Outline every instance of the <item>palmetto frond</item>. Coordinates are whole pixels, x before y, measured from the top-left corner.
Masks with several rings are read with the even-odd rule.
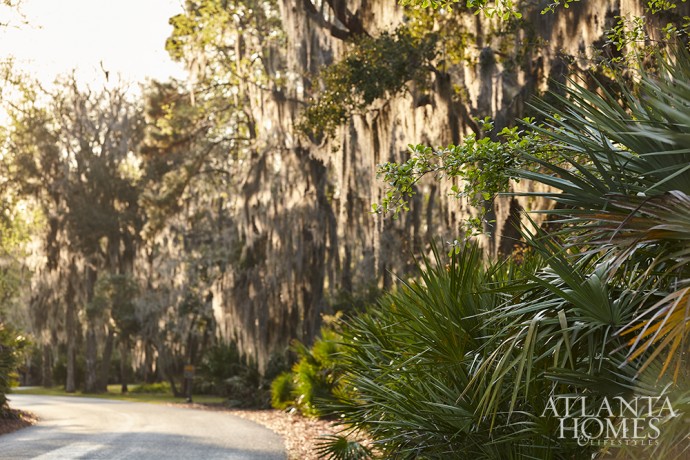
[[[636,267],[637,276],[646,278],[646,292],[636,291],[637,304],[635,314],[616,332],[624,334],[628,348],[627,362],[645,358],[637,371],[642,372],[655,360],[664,360],[659,372],[665,373],[679,350],[685,350],[690,329],[690,165],[690,57],[686,51],[681,50],[671,56],[658,56],[659,68],[656,74],[642,72],[630,81],[620,81],[615,95],[599,86],[595,92],[576,84],[564,88],[564,96],[557,98],[559,107],[543,105],[540,109],[547,121],[545,126],[535,127],[554,143],[561,155],[557,163],[533,158],[540,166],[540,171],[522,171],[520,176],[549,185],[558,191],[545,194],[562,205],[554,212],[563,225],[559,233],[565,240],[565,247],[582,255],[599,254],[611,277],[623,266]],[[678,375],[680,363],[677,359],[674,375]]]
[[[552,383],[543,379],[530,379],[529,390],[520,392],[511,405],[515,376],[521,358],[517,348],[494,351],[492,345],[510,319],[498,309],[525,290],[523,270],[535,271],[540,264],[523,261],[522,270],[512,262],[485,265],[476,246],[469,244],[447,262],[437,255],[435,261],[423,260],[420,283],[409,283],[397,292],[385,296],[378,306],[350,320],[343,331],[345,342],[343,357],[344,373],[339,405],[331,403],[331,408],[342,414],[340,422],[353,429],[367,431],[386,458],[471,458],[476,459],[517,458],[557,458],[557,453],[571,448],[557,449],[555,421],[541,419],[545,394],[550,394]],[[542,376],[545,369],[543,358],[533,368],[534,375]],[[532,371],[523,367],[523,375]],[[522,337],[514,340],[519,346]],[[535,348],[542,354],[543,346]],[[494,370],[503,374],[492,376]]]
[[[327,460],[367,460],[373,457],[371,450],[360,442],[350,439],[343,435],[323,435],[320,439],[316,452],[320,458]]]
[[[690,287],[685,287],[670,293],[634,320],[630,325],[622,331],[623,336],[635,333],[628,342],[631,347],[629,357],[631,361],[649,350],[654,349],[651,354],[640,368],[640,372],[644,371],[651,363],[665,351],[667,352],[659,375],[665,373],[679,350],[683,351],[687,345],[688,335],[690,331]],[[681,369],[681,361],[677,359],[674,374],[674,380],[677,380]]]

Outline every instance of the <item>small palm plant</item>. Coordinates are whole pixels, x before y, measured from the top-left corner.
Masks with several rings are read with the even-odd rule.
[[[525,155],[541,167],[539,171],[519,171],[519,176],[549,185],[560,192],[546,195],[561,205],[553,212],[561,225],[557,236],[561,242],[547,251],[571,264],[576,278],[560,293],[554,289],[558,283],[548,282],[556,297],[581,306],[588,314],[576,329],[580,339],[603,327],[604,334],[587,340],[601,351],[590,350],[598,365],[603,359],[620,362],[614,369],[619,383],[636,394],[658,395],[665,391],[674,397],[674,407],[688,409],[688,388],[681,386],[689,377],[687,356],[690,324],[690,55],[683,49],[669,55],[658,57],[655,73],[640,71],[634,85],[620,79],[615,95],[600,86],[593,91],[575,83],[563,89],[565,94],[553,105],[540,106],[547,125],[533,128],[543,135],[560,155],[556,162]],[[650,449],[623,449],[628,458],[647,458],[682,453],[679,443],[689,429],[681,416],[668,422],[665,441]],[[600,371],[601,365],[574,374],[560,370],[554,379],[584,384],[589,378],[592,386],[600,387],[605,382],[594,378]],[[544,249],[552,235],[532,238],[533,245]],[[570,336],[575,336],[571,316],[564,324],[571,328]],[[566,282],[562,269],[559,278]],[[559,264],[549,263],[555,269]]]
[[[560,98],[558,107],[544,106],[541,111],[548,121],[547,127],[535,127],[555,143],[560,154],[559,163],[531,158],[544,168],[539,172],[522,171],[520,176],[550,185],[561,193],[548,195],[563,207],[555,212],[564,225],[561,232],[568,246],[584,248],[585,253],[600,253],[608,278],[615,277],[623,266],[637,266],[638,276],[645,279],[646,288],[628,291],[637,305],[634,317],[616,332],[625,337],[628,344],[628,361],[647,356],[638,373],[661,359],[660,373],[665,373],[675,361],[673,374],[676,381],[685,366],[683,359],[690,330],[690,179],[690,55],[683,49],[668,57],[658,56],[658,70],[654,73],[640,72],[638,84],[634,87],[621,81],[618,87],[620,99],[600,87],[595,92],[575,84],[564,89],[566,95]]]
[[[506,369],[503,374],[486,379],[496,367],[494,361],[506,359],[513,363],[519,355],[515,350],[499,350],[495,345],[495,336],[510,326],[510,319],[500,320],[492,319],[503,306],[526,294],[524,273],[537,273],[541,265],[538,254],[523,258],[520,265],[514,261],[484,265],[480,249],[469,243],[447,261],[435,250],[433,260],[423,259],[420,268],[420,281],[407,283],[399,290],[383,298],[377,306],[350,320],[343,330],[344,341],[340,364],[344,372],[336,393],[337,403],[328,403],[329,409],[340,414],[339,420],[354,438],[363,433],[373,440],[372,451],[381,453],[384,458],[554,458],[583,451],[577,445],[561,446],[557,437],[556,419],[540,417],[552,385],[547,381],[532,380],[529,391],[514,396],[512,386],[496,385],[494,379],[510,382],[518,380],[519,369],[514,366]],[[324,448],[334,458],[344,458],[341,450],[348,446],[340,436]]]

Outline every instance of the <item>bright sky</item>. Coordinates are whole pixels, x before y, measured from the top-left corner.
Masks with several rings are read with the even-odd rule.
[[[13,55],[19,68],[30,71],[43,82],[48,83],[53,81],[56,75],[76,69],[78,78],[83,81],[101,80],[104,75],[99,63],[113,76],[120,74],[124,80],[135,82],[142,81],[149,77],[164,80],[171,76],[183,78],[184,72],[181,66],[171,61],[164,48],[165,42],[172,29],[168,22],[169,17],[182,12],[181,0],[22,0],[20,8],[29,24],[18,27],[0,28],[0,59]]]

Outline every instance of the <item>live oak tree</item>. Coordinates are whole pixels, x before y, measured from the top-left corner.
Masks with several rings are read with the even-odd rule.
[[[23,85],[20,89],[23,98],[9,109],[11,121],[6,161],[10,177],[20,194],[38,205],[46,221],[43,239],[46,262],[39,269],[39,278],[45,289],[55,291],[50,299],[34,297],[34,310],[43,310],[36,318],[44,318],[36,325],[41,328],[61,325],[67,346],[67,391],[76,391],[75,366],[77,341],[81,334],[81,314],[94,299],[94,291],[98,277],[119,275],[124,276],[132,272],[143,221],[139,206],[140,182],[135,150],[142,136],[142,122],[139,109],[127,97],[124,88],[106,88],[100,91],[80,87],[72,76],[58,82],[55,90],[44,90],[37,85]],[[113,326],[101,316],[90,314],[85,317],[86,369],[86,391],[96,391],[99,387],[97,383],[96,350],[98,339]]]
[[[189,91],[176,82],[154,83],[145,91],[145,137],[140,148],[143,174],[148,184],[141,201],[146,211],[147,221],[143,230],[146,256],[140,275],[146,280],[138,304],[142,319],[142,326],[139,336],[145,348],[156,351],[160,376],[170,382],[174,392],[178,391],[174,376],[181,374],[184,364],[197,364],[206,350],[216,339],[217,327],[211,306],[211,287],[236,256],[238,241],[225,209],[230,205],[235,182],[234,155],[248,139],[238,137],[233,130],[217,123],[227,115],[208,108],[220,103],[220,99],[206,100],[211,96],[200,90],[193,99]],[[149,375],[151,366],[147,364],[145,372]]]
[[[188,92],[174,83],[151,83],[140,102],[127,97],[127,88],[115,86],[96,90],[81,86],[71,77],[65,77],[50,91],[18,79],[16,90],[23,96],[10,106],[4,160],[6,184],[17,196],[38,210],[32,229],[42,248],[33,255],[40,261],[34,273],[30,312],[38,342],[43,346],[43,382],[50,385],[56,347],[66,346],[66,389],[76,391],[77,361],[83,359],[85,392],[105,391],[114,353],[119,354],[124,392],[131,373],[131,350],[143,352],[146,379],[161,377],[172,380],[186,362],[197,362],[215,339],[216,327],[210,305],[209,287],[235,250],[227,237],[233,238],[223,213],[231,176],[224,152],[235,136],[213,138],[211,115],[192,103]]]

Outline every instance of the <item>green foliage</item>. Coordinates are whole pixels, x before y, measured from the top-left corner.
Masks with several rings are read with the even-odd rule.
[[[565,0],[563,1],[559,0],[555,0],[554,2],[547,5],[541,12],[541,14],[555,13],[557,8],[562,7],[566,9],[570,8],[571,4],[579,2],[581,0]]]
[[[224,394],[224,382],[228,379],[238,375],[244,371],[247,365],[246,357],[241,354],[235,341],[220,341],[219,343],[209,348],[206,352],[199,367],[199,374],[206,380],[211,382],[214,386],[216,394]]]
[[[411,158],[402,163],[389,162],[379,166],[378,175],[390,186],[381,203],[371,205],[375,213],[393,213],[395,218],[402,211],[408,211],[408,201],[416,192],[415,184],[425,175],[433,174],[437,180],[459,179],[463,187],[452,185],[452,190],[456,197],[466,199],[469,204],[482,210],[479,218],[469,219],[467,223],[467,235],[481,230],[487,202],[491,202],[496,194],[509,191],[510,180],[517,179],[514,171],[532,164],[532,160],[525,159],[521,153],[528,150],[537,158],[545,159],[554,155],[553,149],[543,138],[540,133],[533,130],[522,130],[517,127],[505,128],[497,134],[497,141],[488,136],[480,138],[473,134],[466,136],[460,144],[434,149],[424,145],[410,146]],[[481,123],[483,131],[489,134],[493,128],[493,123],[486,117]],[[525,119],[525,123],[531,123],[534,119]]]
[[[291,406],[294,402],[294,397],[293,395],[295,390],[293,378],[293,374],[290,372],[284,372],[276,377],[271,384],[271,404],[274,409],[284,410]]]
[[[646,3],[646,9],[653,14],[661,12],[666,12],[677,8],[677,4],[675,1],[663,0],[647,0]],[[684,3],[685,3],[685,0],[680,0]]]
[[[21,311],[21,293],[30,285],[30,274],[25,261],[28,255],[27,244],[30,240],[35,226],[40,225],[42,221],[40,214],[36,212],[26,203],[16,197],[12,196],[11,187],[6,187],[0,200],[0,251],[0,318],[9,316],[13,312]]]
[[[687,224],[690,218],[690,152],[687,147],[689,124],[685,113],[690,101],[690,90],[686,83],[690,78],[690,54],[682,49],[672,56],[657,56],[659,68],[656,74],[640,71],[639,89],[633,90],[621,79],[618,83],[624,106],[608,92],[596,93],[576,84],[566,90],[567,97],[560,98],[562,117],[547,118],[548,130],[542,129],[560,153],[559,163],[542,162],[543,172],[521,172],[522,177],[549,185],[561,193],[548,195],[567,207],[554,212],[565,227],[561,230],[569,245],[605,254],[601,263],[611,264],[611,277],[625,264],[636,264],[649,284],[633,297],[641,303],[634,318],[618,332],[629,336],[629,362],[648,354],[641,371],[661,357],[662,349],[667,356],[659,372],[663,374],[675,362],[675,379],[685,367],[683,354],[678,353],[686,339],[688,315],[685,308],[690,280],[690,269],[688,265]],[[552,106],[544,108],[545,112],[557,109]]]
[[[274,408],[283,409],[291,406],[295,407],[308,416],[318,416],[327,415],[321,409],[321,405],[328,401],[332,401],[334,392],[338,384],[339,368],[339,361],[338,356],[340,352],[339,333],[325,326],[321,331],[321,337],[316,339],[311,349],[298,341],[293,342],[292,348],[298,354],[298,360],[294,365],[291,373],[282,374],[271,384],[271,399]],[[288,391],[292,392],[288,399]]]
[[[524,458],[552,458],[550,452],[558,446],[553,421],[538,419],[545,391],[519,398],[519,408],[510,416],[511,389],[503,389],[490,401],[496,401],[500,409],[489,416],[481,411],[482,397],[470,393],[484,364],[492,355],[491,342],[502,326],[501,321],[491,321],[491,315],[511,298],[508,286],[519,286],[522,281],[517,264],[508,263],[483,267],[480,250],[473,246],[468,246],[446,261],[437,252],[434,261],[425,260],[420,270],[421,282],[408,283],[400,290],[383,298],[377,306],[349,321],[343,330],[344,345],[342,349],[340,386],[336,393],[338,401],[329,405],[341,414],[339,421],[354,431],[365,431],[387,458]],[[540,265],[532,260],[523,263],[523,270],[535,271]],[[503,378],[512,382],[518,374],[514,370]],[[485,391],[491,391],[491,382],[479,381]],[[550,386],[543,380],[537,386]]]
[[[0,321],[0,419],[7,415],[7,396],[16,379],[16,370],[19,365],[22,354],[29,344],[28,340],[11,327]]]
[[[108,275],[98,279],[95,286],[94,298],[90,305],[87,306],[87,314],[94,316],[100,315],[105,311],[109,312],[122,336],[132,336],[138,332],[140,325],[137,315],[134,301],[139,292],[139,288],[133,279],[128,275]]]
[[[204,139],[211,127],[205,122],[202,107],[192,105],[189,93],[176,84],[152,82],[145,94],[145,135],[139,150],[141,154],[143,175],[150,180],[150,185],[142,194],[141,201],[147,216],[144,230],[147,236],[155,234],[163,229],[168,219],[180,211],[182,205],[180,199],[191,178],[198,174],[202,164],[195,154],[204,144]]]
[[[256,363],[240,352],[235,341],[221,341],[207,349],[198,368],[198,373],[195,379],[195,391],[205,394],[212,394],[227,397],[226,404],[235,407],[263,407],[267,405],[267,393],[262,387],[262,381]]]
[[[364,109],[378,99],[402,91],[408,81],[422,79],[431,59],[436,55],[435,45],[436,37],[431,33],[422,38],[416,38],[406,28],[402,27],[391,33],[385,32],[376,38],[362,37],[342,60],[325,68],[322,73],[323,88],[309,104],[299,129],[312,136],[332,135],[335,129],[354,114]]]
[[[11,82],[17,94],[16,100],[8,106],[8,134],[2,159],[8,178],[8,188],[19,202],[39,210],[44,218],[31,221],[37,234],[35,241],[44,248],[38,259],[45,260],[32,274],[39,293],[32,293],[29,307],[36,335],[47,341],[61,336],[70,344],[69,353],[75,353],[79,336],[78,320],[82,316],[89,324],[86,345],[89,349],[87,386],[93,392],[97,379],[95,330],[112,318],[120,329],[119,340],[125,340],[138,329],[130,293],[132,283],[116,280],[132,270],[142,227],[142,215],[138,200],[145,185],[141,180],[135,153],[143,132],[139,106],[128,97],[125,88],[113,86],[96,90],[79,84],[73,76],[58,78],[53,89],[46,90],[28,76]],[[68,387],[73,392],[73,367],[69,366]],[[74,356],[70,356],[69,363],[74,362]]]
[[[248,152],[248,148],[257,137],[259,128],[251,112],[254,102],[252,91],[256,89],[271,90],[272,83],[280,85],[280,78],[267,70],[274,68],[276,56],[284,41],[278,5],[275,0],[246,0],[230,2],[226,0],[187,0],[185,4],[185,12],[170,19],[173,30],[166,43],[166,49],[173,59],[184,63],[188,68],[194,87],[190,94],[186,95],[191,104],[187,113],[178,112],[179,105],[170,112],[183,116],[182,120],[192,115],[196,122],[183,128],[184,132],[200,130],[203,134],[195,143],[193,158],[205,157],[207,164],[215,154],[226,156],[229,151],[237,155]]]
[[[516,260],[484,265],[477,247],[469,244],[446,260],[436,253],[434,261],[425,260],[420,270],[421,282],[408,283],[362,315],[352,319],[343,327],[339,385],[335,391],[337,401],[324,404],[340,415],[339,422],[355,433],[362,432],[371,437],[386,458],[571,458],[596,453],[598,446],[583,446],[558,438],[558,420],[543,413],[550,395],[589,395],[589,412],[596,410],[598,398],[608,395],[663,394],[668,381],[655,384],[653,376],[643,372],[642,359],[628,360],[623,350],[625,339],[614,333],[632,320],[646,297],[638,292],[649,292],[651,281],[642,276],[637,264],[625,265],[613,274],[599,256],[587,253],[573,259],[566,257],[557,240],[540,235],[530,239],[533,248]],[[331,449],[343,439],[331,439]]]
[[[172,394],[172,390],[170,384],[167,382],[159,382],[157,383],[146,383],[134,386],[133,388],[129,390],[129,393],[138,394]]]
[[[497,17],[504,21],[514,18],[518,19],[522,18],[522,14],[519,10],[516,3],[511,0],[497,0],[493,1],[487,0],[467,0],[463,3],[465,7],[476,14],[482,14],[486,17],[490,18]],[[413,6],[424,8],[432,8],[436,9],[443,8],[448,8],[463,2],[459,0],[400,0],[400,5]]]
[[[573,82],[553,105],[542,105],[546,126],[534,128],[550,140],[559,155],[554,161],[537,161],[526,152],[525,157],[540,164],[542,170],[520,171],[521,177],[548,185],[559,192],[543,194],[562,205],[553,212],[561,226],[558,234],[563,242],[546,249],[543,243],[532,243],[552,254],[568,252],[568,266],[563,266],[558,275],[569,284],[569,289],[556,294],[578,305],[596,336],[588,339],[600,349],[615,347],[612,354],[594,354],[598,363],[605,359],[620,360],[619,368],[625,370],[638,393],[662,394],[669,387],[675,403],[683,407],[687,392],[687,372],[688,308],[690,273],[687,230],[690,219],[690,152],[687,146],[689,125],[686,113],[690,102],[690,54],[680,46],[671,54],[659,53],[651,56],[658,65],[653,73],[641,69],[635,76],[639,84],[632,88],[628,80],[618,77],[614,91],[598,88],[595,92]],[[668,436],[642,454],[647,458],[661,458],[672,454],[680,435],[675,424],[670,423]],[[605,306],[601,313],[595,314],[592,307],[597,304]],[[629,450],[623,449],[625,455],[640,456]],[[604,386],[605,382],[592,379],[592,383]]]
[[[371,450],[358,441],[352,440],[345,436],[339,435],[327,435],[320,438],[321,442],[317,447],[316,452],[320,458],[328,460],[365,460],[373,457]]]
[[[61,78],[56,83],[56,89],[48,92],[29,80],[23,82],[25,87],[16,88],[21,94],[20,100],[8,110],[11,128],[6,145],[8,153],[3,159],[13,177],[12,186],[17,196],[26,200],[34,198],[45,215],[59,214],[60,231],[68,233],[74,252],[94,257],[102,248],[103,238],[113,242],[120,239],[134,238],[141,225],[138,202],[140,187],[136,164],[131,156],[142,136],[142,121],[137,104],[128,99],[124,88],[95,90],[80,87],[73,78]],[[48,192],[45,183],[55,184]]]
[[[313,416],[324,415],[319,406],[324,402],[332,399],[332,394],[337,383],[338,369],[337,353],[339,353],[338,336],[336,332],[323,328],[321,332],[321,337],[316,340],[311,349],[296,341],[293,347],[299,357],[298,361],[293,367],[295,390],[295,404],[304,415]]]
[[[690,103],[690,55],[682,49],[672,56],[656,55],[657,73],[639,71],[634,89],[621,76],[613,89],[600,85],[594,92],[572,81],[552,105],[541,103],[539,111],[545,123],[526,126],[538,145],[549,145],[546,156],[530,142],[514,148],[514,162],[498,169],[552,187],[552,191],[539,194],[562,205],[552,212],[558,219],[558,230],[551,233],[523,229],[531,251],[520,262],[520,273],[507,264],[483,269],[471,249],[462,249],[444,271],[442,261],[424,267],[423,284],[414,283],[382,300],[380,306],[353,320],[344,328],[339,401],[331,407],[343,414],[342,422],[373,436],[377,445],[392,455],[405,457],[560,458],[586,454],[583,449],[555,438],[555,420],[540,417],[550,394],[580,394],[598,398],[608,395],[670,395],[675,406],[687,407],[687,356],[689,283],[687,233],[690,211],[690,161],[686,110]],[[669,455],[683,436],[679,420],[670,420],[663,440],[636,453],[624,448],[618,454],[638,458],[659,458]],[[399,184],[411,191],[413,174],[430,169],[424,158],[432,158],[433,150],[421,148],[421,157],[401,171]],[[462,174],[442,163],[438,169],[451,178]]]
[[[228,398],[225,405],[232,407],[268,408],[270,404],[270,396],[266,390],[261,385],[261,376],[255,362],[249,362],[244,372],[226,380],[225,385]]]
[[[205,53],[210,65],[228,67],[232,66],[231,62],[243,61],[241,72],[254,66],[258,66],[261,62],[251,62],[247,53],[250,43],[241,43],[237,49],[228,39],[238,31],[251,35],[259,40],[259,47],[269,47],[272,43],[279,42],[282,38],[276,33],[282,29],[277,6],[274,0],[246,0],[235,2],[224,0],[186,0],[185,5],[185,13],[174,16],[169,20],[174,29],[166,44],[166,49],[173,59],[180,61],[190,60],[200,52]],[[213,71],[221,71],[219,67]],[[219,60],[226,60],[225,64]],[[239,55],[234,54],[239,50]]]

